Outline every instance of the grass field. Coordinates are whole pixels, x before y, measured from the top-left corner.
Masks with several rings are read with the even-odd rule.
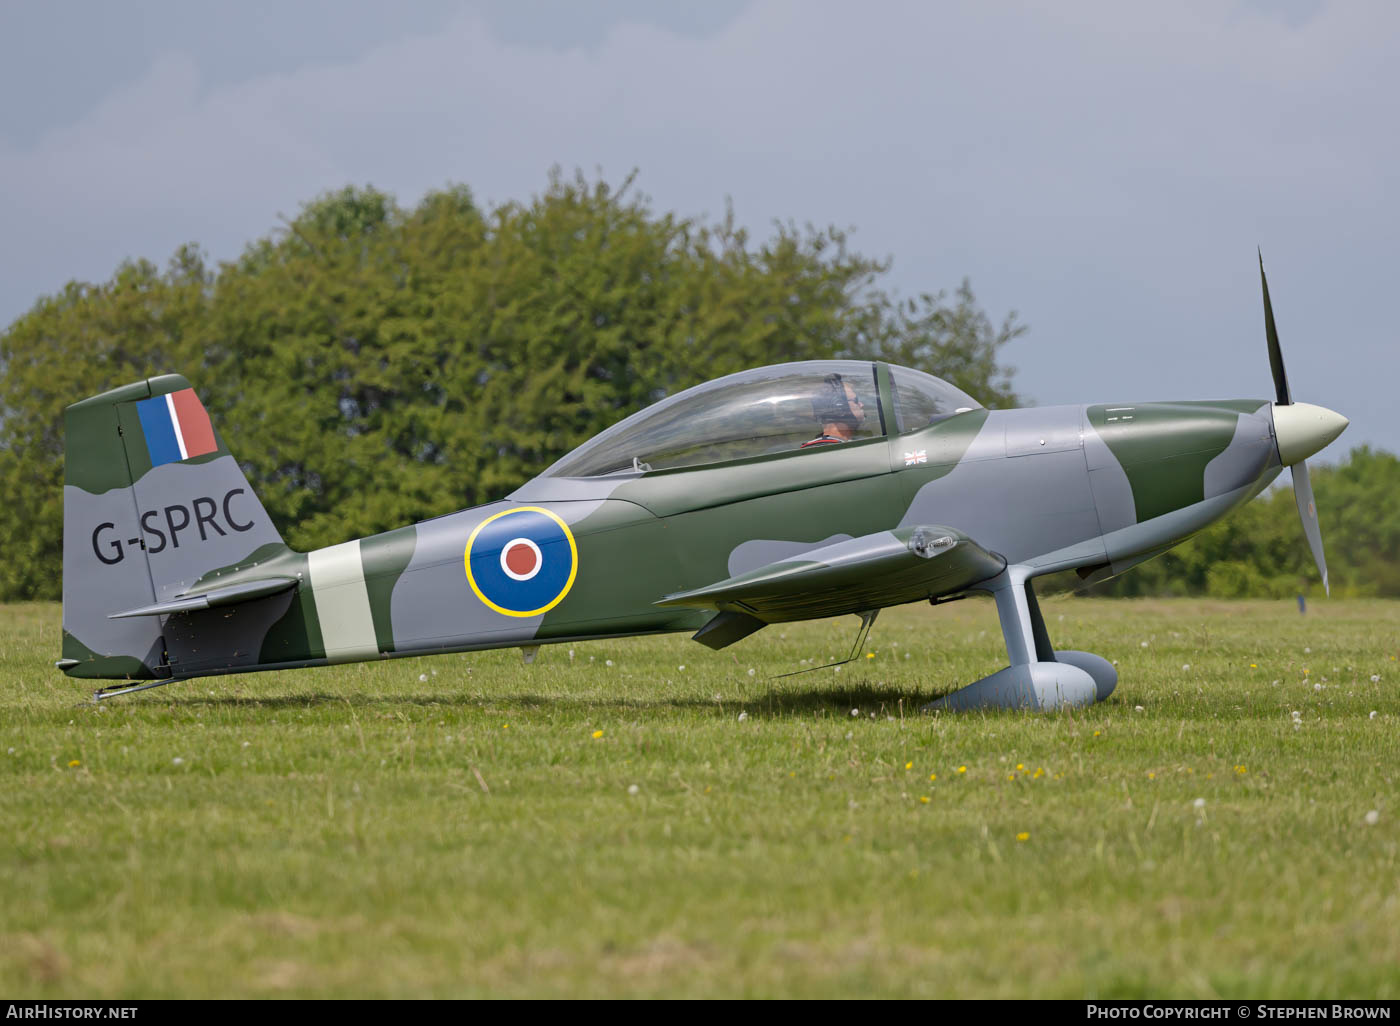
[[[990,601],[885,611],[859,663],[771,682],[769,675],[846,653],[856,620],[775,627],[717,655],[681,636],[545,648],[528,668],[515,650],[188,682],[92,707],[82,686],[55,671],[60,610],[51,604],[0,607],[0,993],[15,996],[987,996],[1390,997],[1400,996],[1400,603],[1319,601],[1301,618],[1291,603],[1056,599],[1043,603],[1055,643],[1117,659],[1122,681],[1110,701],[1072,714],[919,715],[921,703],[1006,662]]]

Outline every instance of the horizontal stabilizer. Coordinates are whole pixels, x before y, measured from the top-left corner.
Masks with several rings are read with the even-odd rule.
[[[143,616],[162,616],[242,603],[281,593],[295,587],[297,582],[296,578],[277,577],[239,583],[194,594],[183,594],[167,601],[110,614],[108,619],[116,619]]]
[[[943,526],[910,526],[832,544],[700,588],[669,595],[654,604],[664,607],[684,606],[745,615],[765,624],[855,613],[960,592],[1003,571],[1005,559],[987,551],[961,532]],[[734,626],[711,620],[716,631]]]

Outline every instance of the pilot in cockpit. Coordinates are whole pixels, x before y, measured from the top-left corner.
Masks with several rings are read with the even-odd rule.
[[[865,418],[864,406],[852,385],[844,382],[840,374],[834,373],[826,375],[812,399],[813,416],[821,429],[821,434],[803,443],[801,448],[845,442],[852,439]]]

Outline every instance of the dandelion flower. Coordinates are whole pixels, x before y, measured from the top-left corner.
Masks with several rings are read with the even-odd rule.
[[[931,799],[929,796],[920,796],[919,801],[924,804],[930,803]]]
[[[1015,773],[1010,773],[1012,774],[1009,774],[1007,779],[1010,781],[1015,781],[1016,777]]]
[[[1017,771],[1023,771],[1025,766],[1021,763],[1017,763],[1015,767]]]
[[[968,771],[966,765],[960,765],[957,771],[959,775],[964,774]]]
[[[1369,714],[1368,719],[1375,719],[1377,715],[1377,711],[1372,710]],[[13,749],[10,750],[13,751]]]
[[[903,768],[907,771],[912,769],[913,765],[913,761],[908,761]]]
[[[1016,840],[1019,842],[1025,842],[1029,840],[1030,836],[1029,832],[1021,832],[1016,835]]]
[[[1251,663],[1249,668],[1258,668],[1257,664]]]
[[[937,781],[937,776],[936,772],[930,774],[929,779],[931,781]]]
[[[738,715],[738,722],[743,722],[747,720],[748,716],[747,711],[741,711]]]
[[[613,660],[609,659],[605,661],[605,667],[611,667],[614,665]]]
[[[859,710],[854,708],[850,712],[851,717],[859,717]]]
[[[684,666],[686,665],[682,664],[678,666],[678,671],[684,671],[686,667]]]
[[[592,732],[591,737],[594,739],[598,739],[602,738],[604,734],[603,730],[599,729]]]
[[[80,760],[75,759],[69,761],[68,764],[69,768],[76,768],[81,766]]]
[[[1371,810],[1365,815],[1364,820],[1367,825],[1375,825],[1379,820],[1379,810]]]
[[[1147,777],[1150,781],[1155,779],[1155,772],[1148,771]]]
[[[1370,681],[1373,683],[1377,683],[1380,681],[1380,677],[1377,673],[1370,676]]]
[[[1095,730],[1092,735],[1093,737],[1097,737],[1101,736],[1101,731],[1099,730]]]
[[[1191,667],[1191,664],[1187,663],[1181,666],[1182,671],[1189,671]]]
[[[1242,775],[1247,773],[1247,769],[1245,765],[1241,764],[1234,767],[1235,773]]]
[[[427,674],[420,674],[418,679],[420,683],[425,683],[429,680]]]
[[[639,786],[636,784],[631,784],[627,789],[627,793],[630,795],[637,795],[640,790]]]
[[[756,672],[755,668],[750,668],[747,673],[748,676],[751,677],[755,676]]]
[[[1140,642],[1140,647],[1145,648],[1149,645],[1148,641],[1144,640],[1145,641]]]
[[[1192,803],[1194,808],[1198,810],[1204,809],[1206,805],[1206,800],[1202,797],[1197,797]]]

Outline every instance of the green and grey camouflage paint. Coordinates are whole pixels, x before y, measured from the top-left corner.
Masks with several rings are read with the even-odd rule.
[[[1281,470],[1269,402],[1263,400],[1066,406],[958,413],[916,431],[693,467],[582,478],[540,476],[502,501],[304,554],[287,548],[222,439],[205,455],[153,466],[135,404],[190,388],[174,374],[142,381],[78,402],[66,411],[63,661],[70,677],[154,680],[702,628],[726,613],[763,623],[849,613],[973,590],[996,591],[1009,572],[1027,593],[1033,576],[1072,568],[1091,578],[1109,577],[1176,544],[1261,491]],[[576,546],[574,574],[562,597],[537,615],[508,615],[483,599],[463,567],[469,537],[491,518],[519,507],[536,507],[564,523]],[[876,368],[882,399],[888,399],[889,370]],[[1045,629],[1032,611],[1026,637]]]

